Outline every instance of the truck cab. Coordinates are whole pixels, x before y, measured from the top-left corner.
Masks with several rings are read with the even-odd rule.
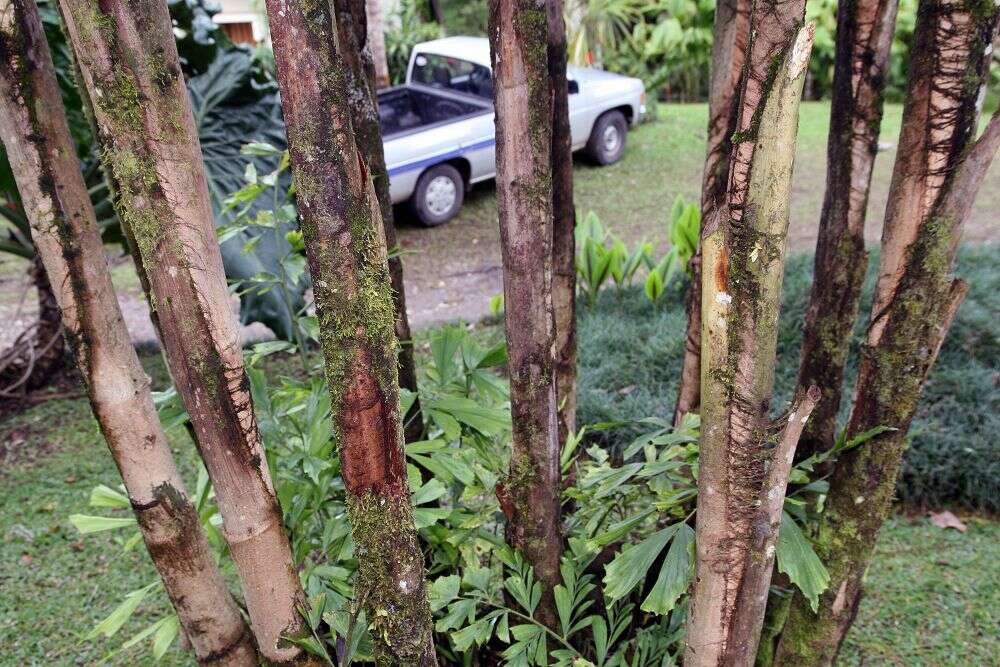
[[[379,92],[380,116],[393,203],[409,201],[418,219],[425,225],[441,224],[457,214],[468,186],[495,177],[495,132],[493,108],[493,80],[488,39],[479,37],[450,37],[417,44],[411,53],[405,84]],[[645,113],[645,93],[642,81],[590,68],[569,67],[567,71],[569,114],[573,151],[583,150],[601,166],[617,162],[625,151],[627,130],[639,122]]]

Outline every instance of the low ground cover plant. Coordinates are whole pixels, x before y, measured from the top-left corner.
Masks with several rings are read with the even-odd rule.
[[[970,291],[943,346],[915,418],[897,490],[899,499],[916,506],[936,506],[955,503],[970,508],[996,512],[1000,507],[995,491],[995,480],[999,474],[996,433],[1000,427],[1000,400],[996,391],[996,370],[1000,362],[1000,343],[993,323],[1000,308],[1000,247],[988,244],[959,250],[958,274],[970,283]],[[579,311],[580,363],[579,411],[581,423],[634,420],[648,415],[669,415],[676,399],[676,382],[683,354],[684,308],[680,299],[665,299],[653,308],[638,288],[618,293],[608,289],[601,294],[596,307]],[[798,254],[789,257],[783,292],[782,317],[779,331],[774,406],[782,406],[789,400],[799,362],[799,347],[812,270],[812,255]],[[611,452],[625,447],[637,431],[626,428],[594,434]],[[861,323],[855,329],[847,371],[845,395],[850,395],[857,369],[857,356],[864,333]],[[870,262],[858,322],[867,322],[877,262],[874,256]],[[841,424],[846,419],[847,401],[841,408]]]

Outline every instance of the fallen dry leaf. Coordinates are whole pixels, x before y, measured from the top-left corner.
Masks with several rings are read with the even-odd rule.
[[[930,519],[933,524],[943,529],[953,528],[965,534],[967,526],[955,515],[951,512],[946,510],[941,512],[930,512]]]

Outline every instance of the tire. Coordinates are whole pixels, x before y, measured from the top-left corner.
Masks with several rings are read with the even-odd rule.
[[[453,218],[461,209],[464,198],[465,183],[459,171],[449,164],[439,164],[425,171],[418,180],[411,202],[412,209],[422,225],[429,227],[441,225]]]
[[[619,111],[609,111],[600,116],[595,123],[586,147],[587,154],[600,165],[604,166],[613,164],[620,160],[625,151],[627,132],[627,123],[624,115]]]

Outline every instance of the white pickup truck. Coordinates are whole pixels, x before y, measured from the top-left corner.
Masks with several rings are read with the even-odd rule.
[[[495,133],[490,52],[487,38],[451,37],[417,44],[411,54],[405,84],[378,92],[380,121],[393,203],[409,202],[417,218],[426,226],[436,226],[449,220],[459,212],[468,186],[495,177]],[[608,165],[618,161],[624,152],[628,127],[637,124],[645,112],[645,93],[642,81],[594,69],[568,67],[569,111],[573,151],[584,149],[597,164]]]

